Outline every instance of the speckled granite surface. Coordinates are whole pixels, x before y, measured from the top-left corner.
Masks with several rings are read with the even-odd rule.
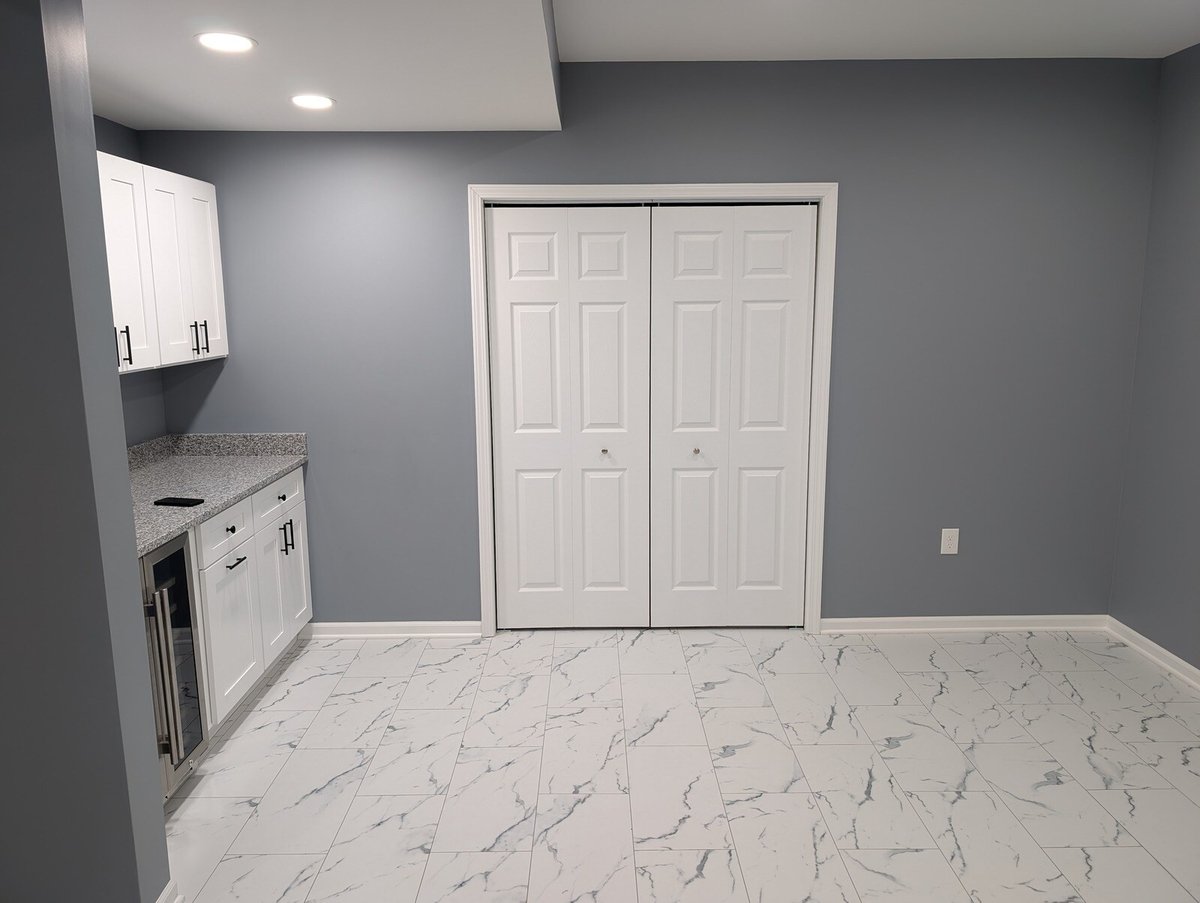
[[[163,437],[129,448],[130,476],[137,549],[139,557],[249,496],[307,461],[306,434],[195,434]],[[190,508],[155,507],[153,501],[166,496],[186,496],[204,498],[204,504]]]

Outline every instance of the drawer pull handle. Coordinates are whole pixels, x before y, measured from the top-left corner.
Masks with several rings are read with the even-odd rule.
[[[288,499],[286,494],[281,494],[277,497],[279,501],[284,502]]]
[[[210,353],[208,324],[207,319],[201,323],[204,333],[204,342],[203,351],[206,353]]]
[[[191,324],[190,329],[193,335],[193,341],[192,350],[195,355],[199,355],[201,353],[201,349],[199,331],[199,321],[195,321]]]
[[[231,534],[235,534],[237,529],[236,525],[231,525],[226,528],[226,532]]]
[[[122,331],[126,337],[127,356],[125,360],[128,364],[133,365],[133,360],[130,327],[126,325]]]
[[[242,563],[248,559],[244,556],[240,556],[232,565],[228,565],[225,567],[229,570],[232,570],[239,566]]]

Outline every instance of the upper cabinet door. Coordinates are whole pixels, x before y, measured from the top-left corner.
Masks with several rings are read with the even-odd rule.
[[[157,367],[161,363],[143,173],[141,164],[98,152],[98,166],[113,314],[115,347],[119,371],[126,372]]]
[[[158,312],[161,361],[164,366],[200,359],[202,350],[193,300],[187,239],[185,233],[187,200],[190,193],[189,180],[179,175],[150,167],[143,167],[153,268],[154,289]]]
[[[154,267],[154,283],[159,313],[159,330],[163,365],[228,355],[222,271],[214,185],[150,167],[144,167],[150,241]]]
[[[191,179],[184,179],[188,189],[183,202],[184,232],[190,276],[194,319],[198,324],[202,358],[228,356],[228,346],[225,321],[225,308],[215,187],[211,184]]]

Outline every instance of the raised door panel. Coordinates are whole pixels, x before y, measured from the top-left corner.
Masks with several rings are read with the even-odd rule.
[[[157,367],[160,357],[143,167],[138,163],[100,152],[98,158],[102,208],[118,367],[122,373]]]
[[[305,503],[301,503],[283,518],[287,531],[288,548],[283,557],[282,584],[282,596],[287,642],[291,641],[312,618],[307,519]]]
[[[201,348],[193,300],[187,231],[189,215],[190,180],[180,175],[151,167],[143,167],[145,181],[148,225],[158,325],[161,362],[164,366],[199,359]]]
[[[730,580],[728,562],[729,508],[729,388],[733,259],[733,210],[727,207],[663,207],[653,213],[651,364],[650,393],[652,434],[651,509],[651,626],[693,626],[731,624],[727,603]]]
[[[802,624],[809,431],[810,382],[815,261],[816,206],[787,206],[738,207],[734,211],[734,239],[729,448],[730,465],[736,477],[728,487],[731,515],[729,548],[730,606],[737,623],[785,627]]]
[[[285,518],[281,517],[271,524],[259,526],[254,537],[254,543],[258,581],[258,605],[264,666],[268,667],[286,649],[291,637],[288,631],[289,625],[284,613],[284,578],[286,535],[284,531]]]
[[[198,323],[201,357],[218,357],[228,355],[224,293],[215,187],[211,184],[192,179],[182,179],[185,190],[182,203],[184,226],[184,243],[186,248],[193,303],[193,318]]]
[[[258,600],[258,577],[254,549],[248,544],[243,544],[202,572],[202,580],[207,640],[211,707],[218,724],[232,711],[264,672]]]
[[[567,279],[567,210],[492,209],[487,212],[493,418],[493,456],[496,529],[497,609],[499,627],[569,626],[572,617],[571,494],[568,485],[572,469],[569,323],[570,319]]]
[[[572,494],[573,626],[647,626],[649,622],[649,445],[650,214],[646,208],[597,208],[573,208],[568,211],[570,329],[573,469],[570,485]]]

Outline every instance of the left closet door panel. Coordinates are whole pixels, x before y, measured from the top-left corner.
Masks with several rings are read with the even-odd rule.
[[[116,350],[119,372],[129,372],[156,367],[160,364],[159,344],[144,181],[141,164],[99,152],[98,161],[106,247],[112,302]]]
[[[647,387],[649,360],[649,211],[644,208],[506,208],[488,210],[490,327],[491,331],[498,624],[501,628],[647,625],[649,616],[649,436]]]

